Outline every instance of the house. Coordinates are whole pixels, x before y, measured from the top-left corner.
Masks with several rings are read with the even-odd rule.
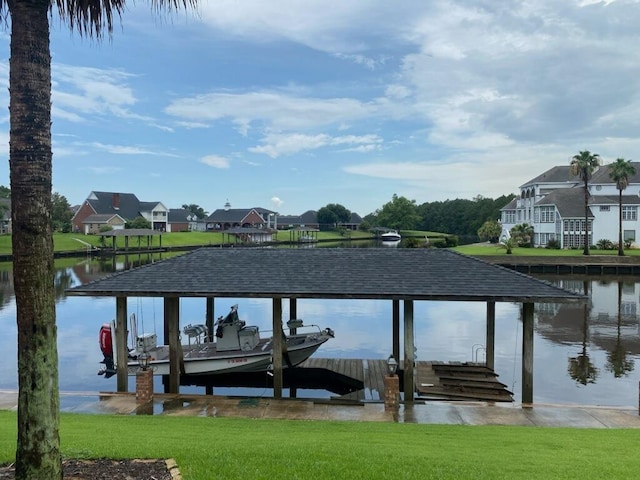
[[[107,226],[114,230],[125,229],[126,220],[117,214],[93,214],[85,218],[83,222],[83,232],[86,234],[98,234],[103,231],[103,227]]]
[[[11,199],[7,198],[0,198],[0,234],[12,234],[11,223]]]
[[[610,165],[601,166],[593,175],[589,183],[588,224],[585,224],[584,183],[579,177],[571,175],[569,165],[554,167],[522,185],[520,189],[520,195],[501,209],[501,222],[504,230],[509,230],[518,224],[527,223],[534,227],[533,246],[538,247],[545,247],[550,240],[557,240],[562,248],[583,248],[587,229],[590,243],[594,244],[603,238],[617,243],[618,237],[619,207],[618,203],[619,193],[614,182],[610,177]],[[640,205],[640,162],[632,162],[637,173],[629,179],[629,185],[623,192],[622,201],[623,241],[636,242],[640,228],[638,220],[638,209]]]
[[[208,216],[205,220],[207,231],[225,231],[230,229],[239,227],[252,228],[272,228],[277,229],[277,212],[258,207],[252,208],[236,209],[232,208],[228,201],[223,208],[216,210]]]
[[[185,209],[170,209],[168,213],[168,225],[167,232],[174,232],[197,231],[206,231],[206,221],[203,219],[199,219],[196,215]]]
[[[309,210],[300,215],[282,215],[278,216],[278,229],[283,230],[287,230],[302,227],[317,229],[319,229],[319,226],[317,218],[317,212],[314,210]]]
[[[72,225],[73,231],[87,234],[95,232],[96,220],[105,221],[105,217],[95,217],[95,215],[109,215],[113,223],[112,228],[125,228],[117,219],[116,215],[126,223],[131,221],[138,217],[144,217],[151,225],[152,229],[162,231],[168,231],[168,209],[160,202],[141,202],[134,194],[114,192],[99,192],[93,191],[77,210],[72,219]]]
[[[280,215],[278,218],[278,229],[289,229],[301,227],[313,228],[314,229],[319,229],[320,227],[317,216],[317,211],[313,210],[309,210],[299,216],[287,215]],[[348,222],[340,223],[341,226],[350,230],[357,230],[362,222],[362,218],[356,213],[352,213]]]

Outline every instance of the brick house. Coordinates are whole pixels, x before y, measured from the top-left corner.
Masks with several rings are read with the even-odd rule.
[[[115,229],[124,228],[116,217],[120,217],[125,223],[132,221],[138,217],[142,217],[149,221],[153,230],[162,231],[168,231],[168,209],[160,202],[141,202],[134,194],[114,192],[99,192],[93,191],[77,210],[72,219],[72,231],[88,234],[95,230],[96,220],[104,222],[108,215]]]

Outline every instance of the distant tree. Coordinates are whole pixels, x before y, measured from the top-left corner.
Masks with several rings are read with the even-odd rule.
[[[52,197],[52,205],[51,218],[53,231],[57,231],[67,233],[71,231],[71,221],[73,214],[70,204],[64,196],[56,192],[53,192]]]
[[[188,211],[192,214],[196,215],[198,219],[202,219],[206,217],[207,213],[203,208],[196,204],[183,204],[181,208]]]
[[[358,227],[360,231],[368,231],[371,229],[371,225],[369,221],[365,220],[362,220]]]
[[[421,220],[415,200],[409,200],[405,197],[394,194],[391,201],[383,205],[382,209],[377,212],[377,222],[379,226],[400,230],[412,230],[417,228]]]
[[[488,220],[478,229],[477,234],[481,240],[490,240],[492,243],[496,243],[502,232],[502,225],[496,220]]]
[[[10,199],[11,197],[11,190],[8,188],[4,186],[0,186],[0,198],[5,199]],[[10,209],[7,205],[0,203],[0,217],[4,217],[7,212]]]
[[[636,171],[631,162],[631,160],[626,160],[623,158],[618,158],[614,163],[610,165],[610,178],[614,181],[619,192],[618,204],[619,208],[618,237],[618,256],[624,256],[624,246],[623,240],[622,218],[622,196],[623,190],[625,190],[629,183],[629,177],[635,175]]]
[[[333,229],[337,228],[340,223],[346,223],[350,221],[351,217],[351,212],[342,205],[340,204],[329,204],[318,210],[317,215],[318,222],[321,228],[325,228]]]
[[[139,216],[134,219],[126,223],[126,228],[129,229],[147,229],[151,228],[151,226],[150,222],[143,217]]]
[[[504,239],[500,241],[500,247],[506,250],[506,254],[512,254],[513,248],[517,247],[515,240],[511,237]]]
[[[600,156],[587,150],[580,152],[572,157],[570,164],[570,170],[572,175],[577,176],[584,182],[584,198],[585,240],[583,254],[588,256],[590,243],[589,234],[589,206],[588,208],[589,195],[588,184],[591,179],[593,174],[600,164]]]
[[[496,199],[486,198],[477,195],[474,200],[460,199],[433,202],[420,205],[417,209],[420,218],[419,229],[427,231],[448,233],[462,236],[477,237],[478,230],[487,219],[500,219],[500,210],[514,198],[513,194],[500,196]]]
[[[533,239],[534,233],[534,227],[527,223],[522,223],[514,226],[510,231],[511,238],[513,239],[517,246],[524,247],[531,247]]]

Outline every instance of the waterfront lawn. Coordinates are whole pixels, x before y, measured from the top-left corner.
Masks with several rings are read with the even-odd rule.
[[[294,478],[319,480],[340,478],[359,479],[395,478],[412,479],[568,479],[635,478],[640,468],[637,446],[640,441],[640,429],[585,429],[491,426],[428,425],[367,422],[348,422],[164,416],[129,416],[62,414],[60,431],[63,456],[70,458],[175,458],[185,480]],[[16,440],[16,412],[0,411],[0,465],[14,460]]]
[[[557,249],[535,248],[525,248],[517,247],[512,250],[512,256],[537,256],[558,257],[583,256],[583,249]],[[476,256],[489,255],[507,255],[505,249],[497,244],[480,244],[464,245],[451,248],[466,255]],[[617,256],[617,250],[606,250],[590,249],[590,256],[606,255],[609,256]],[[640,249],[626,249],[624,255],[631,256],[636,256],[640,255]]]

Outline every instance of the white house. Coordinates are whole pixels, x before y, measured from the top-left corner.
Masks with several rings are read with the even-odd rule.
[[[586,227],[589,229],[589,240],[592,245],[603,238],[617,243],[619,214],[618,199],[619,192],[614,181],[609,177],[610,165],[604,165],[595,172],[589,184],[588,225],[585,225],[584,192],[584,185],[580,178],[571,174],[569,165],[554,167],[524,184],[520,188],[520,195],[501,210],[501,221],[504,229],[510,229],[517,224],[528,223],[534,227],[534,247],[544,247],[552,239],[558,240],[562,248],[584,247]],[[640,204],[640,162],[632,162],[637,174],[629,178],[629,185],[623,192],[622,202],[623,228],[623,240],[635,242],[639,235],[638,208]]]

